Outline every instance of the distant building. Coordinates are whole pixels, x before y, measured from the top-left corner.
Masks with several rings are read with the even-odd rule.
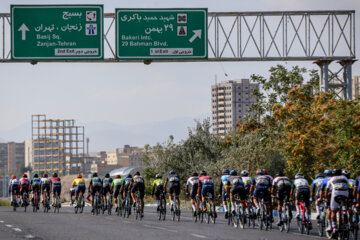
[[[19,173],[21,167],[25,165],[25,143],[20,143],[10,142],[8,143],[0,143],[0,173],[5,174]]]
[[[353,76],[352,79],[352,91],[353,99],[358,98],[360,97],[360,76]]]
[[[252,103],[256,102],[255,98],[251,96],[252,89],[259,88],[259,85],[257,84],[250,83],[249,79],[240,79],[242,80],[226,81],[213,85],[212,86],[212,92],[211,90],[212,98],[212,123],[213,133],[217,134],[221,136],[225,136],[228,131],[236,129],[236,123],[241,120],[244,120],[244,117],[249,114],[255,114],[248,111]]]
[[[143,148],[135,147],[131,147],[130,145],[126,145],[122,148],[118,148],[117,147],[116,152],[110,152],[106,154],[106,163],[109,165],[118,165],[122,167],[131,167],[129,166],[136,167],[140,167],[142,166],[142,162],[141,160],[142,156]]]

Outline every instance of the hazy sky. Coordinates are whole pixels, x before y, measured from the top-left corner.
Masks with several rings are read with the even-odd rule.
[[[50,118],[73,118],[82,124],[100,121],[106,121],[122,125],[134,125],[169,120],[186,117],[195,118],[211,114],[210,85],[214,83],[216,74],[219,82],[225,79],[224,71],[230,76],[226,79],[248,78],[251,74],[256,73],[267,75],[267,69],[277,62],[255,63],[240,62],[232,63],[155,63],[148,65],[137,63],[42,63],[33,66],[28,63],[0,63],[1,78],[0,83],[0,99],[1,105],[0,130],[10,130],[31,120],[31,114],[44,113]],[[332,10],[356,10],[357,37],[360,25],[359,19],[360,0],[225,0],[221,1],[217,0],[127,0],[81,1],[77,0],[50,1],[34,0],[30,1],[0,0],[0,12],[5,13],[10,12],[10,4],[78,4],[104,4],[105,13],[114,12],[114,8],[142,8],[203,7],[208,8],[209,12],[228,11]],[[309,62],[301,62],[291,63],[287,62],[288,67],[295,64],[311,68],[317,67]],[[360,74],[359,63],[355,63],[353,67],[353,75]],[[30,125],[29,131],[24,134],[24,138],[30,138]],[[357,40],[357,56],[360,48]],[[178,126],[185,130],[184,126]]]

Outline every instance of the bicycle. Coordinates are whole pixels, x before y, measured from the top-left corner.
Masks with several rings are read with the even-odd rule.
[[[209,225],[210,221],[214,224],[215,224],[216,220],[216,214],[214,211],[214,205],[212,201],[210,199],[212,198],[212,194],[210,193],[206,193],[205,198],[205,205],[203,202],[202,207],[201,224],[204,220],[204,217]],[[206,211],[203,210],[206,209]]]
[[[76,203],[74,210],[76,215],[79,211],[79,213],[83,213],[83,208],[84,210],[85,203],[84,199],[83,194],[81,191],[76,202]]]
[[[128,218],[131,213],[131,199],[130,192],[128,191],[123,202],[124,213],[123,215],[124,219],[125,217]],[[118,199],[118,201],[118,206],[120,203]],[[121,197],[117,198],[120,199],[120,198]]]
[[[253,201],[251,197],[250,196],[250,200],[245,200],[245,218],[246,218],[248,223],[248,227],[249,227],[253,226],[251,227],[255,228],[256,212],[254,210],[253,205]]]
[[[32,204],[33,208],[33,212],[37,212],[39,208],[39,201],[38,197],[39,199],[38,192],[36,191],[34,192],[33,193]]]
[[[55,212],[59,213],[59,210],[61,206],[60,199],[60,198],[57,192],[55,192],[54,195],[55,195],[54,198],[54,203],[53,205],[54,209],[54,213],[57,213]]]
[[[230,198],[225,192],[226,196],[225,194],[227,208],[228,210],[228,225],[231,225],[233,221],[232,211],[231,207],[232,209],[231,204]]]
[[[231,214],[233,219],[232,220],[234,227],[237,228],[239,227],[243,229],[245,224],[245,218],[243,212],[242,207],[240,203],[240,196],[237,194],[236,194],[233,196],[234,200],[235,209],[232,210],[234,213]]]
[[[360,222],[359,215],[359,209],[357,209],[354,205],[352,212],[352,218],[350,218],[351,220],[351,224],[350,228],[351,230],[350,232],[352,237],[351,239],[357,240],[358,236],[359,226],[359,220]]]
[[[26,212],[27,208],[28,204],[29,206],[28,199],[28,193],[24,191],[22,197],[22,204],[21,204],[24,208],[24,212]]]
[[[307,209],[303,201],[303,199],[300,199],[299,201],[298,199],[299,215],[297,218],[297,223],[298,229],[301,234],[304,234],[305,229],[308,236],[310,233],[309,222],[310,224],[311,219],[308,219],[307,216]]]
[[[17,198],[17,194],[12,193],[12,199],[11,206],[13,206],[13,210],[15,213],[17,206],[18,208]]]
[[[192,207],[192,214],[194,222],[197,222],[198,218],[200,221],[201,209],[201,202],[198,196],[196,195],[194,200],[195,206],[195,213],[194,215],[194,210]]]
[[[171,209],[172,221],[175,221],[176,218],[178,222],[180,219],[180,203],[178,199],[176,197],[175,191],[172,195],[172,198],[175,203],[176,204],[172,204]]]
[[[319,210],[320,208],[319,214],[319,218],[317,222],[318,233],[320,237],[323,237],[324,235],[324,231],[326,227],[326,213],[328,206],[327,208],[327,203],[324,201],[320,201],[319,204]]]
[[[288,233],[290,229],[290,226],[292,218],[291,206],[288,200],[288,196],[286,195],[283,201],[282,206],[282,212],[283,214],[282,223],[279,227],[280,232],[286,231],[284,232]]]
[[[160,201],[159,205],[158,214],[158,219],[160,220],[162,220],[160,219],[165,220],[166,214],[166,202],[165,195],[163,191],[160,191],[159,200],[160,198],[159,202]]]
[[[140,197],[140,192],[137,190],[135,193],[135,210],[134,208],[135,214],[135,218],[137,221],[138,217],[141,221],[142,219],[142,201]]]
[[[264,197],[265,197],[263,192],[261,192],[259,197],[260,199],[260,214],[258,214],[258,218],[259,226],[260,230],[263,230],[264,226],[266,231],[269,229],[271,222],[270,218],[270,214],[268,214],[268,208],[266,204],[264,202]]]
[[[101,197],[98,190],[97,192],[96,190],[95,196],[94,194],[93,209],[93,215],[97,215],[100,214],[101,204]]]
[[[110,194],[108,191],[106,194],[105,201],[103,201],[102,210],[103,215],[107,209],[108,215],[111,215],[112,207],[112,197],[111,199]]]
[[[48,212],[50,208],[50,205],[49,200],[47,195],[47,191],[45,191],[43,195],[43,208],[44,212]]]
[[[123,216],[123,202],[121,198],[121,193],[119,193],[116,198],[117,204],[117,206],[115,210],[117,214],[117,216]],[[124,218],[125,216],[125,210],[124,212]]]
[[[335,201],[340,204],[338,212],[338,214],[336,214],[337,222],[338,229],[337,234],[339,240],[348,239],[349,239],[350,235],[350,231],[348,223],[349,223],[349,218],[347,210],[347,197],[339,195],[341,196],[335,196]]]

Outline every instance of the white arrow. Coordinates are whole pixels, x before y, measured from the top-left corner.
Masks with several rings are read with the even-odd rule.
[[[29,31],[28,27],[24,24],[22,24],[20,28],[17,30],[22,32],[22,40],[26,40],[26,31]]]
[[[201,39],[201,35],[202,31],[201,29],[199,30],[193,30],[194,34],[189,40],[190,44],[191,43],[198,37],[200,39]]]

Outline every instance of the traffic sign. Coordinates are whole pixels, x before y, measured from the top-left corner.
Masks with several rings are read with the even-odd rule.
[[[116,9],[116,59],[206,59],[208,56],[207,45],[208,41],[207,28],[207,9]]]
[[[100,60],[104,59],[103,34],[103,5],[11,5],[11,56],[13,60],[93,60],[95,59]]]

